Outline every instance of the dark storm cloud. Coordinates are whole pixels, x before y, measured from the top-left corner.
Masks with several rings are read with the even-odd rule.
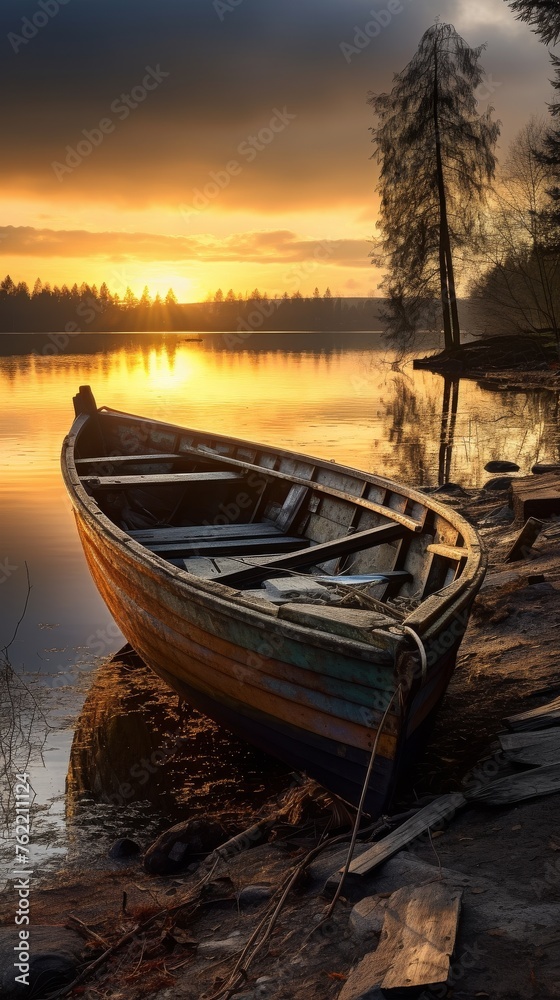
[[[221,194],[223,208],[286,208],[332,204],[366,198],[374,185],[367,128],[371,121],[364,101],[368,90],[388,89],[392,77],[411,57],[421,35],[438,13],[461,29],[461,18],[471,25],[464,33],[471,44],[490,42],[483,61],[501,87],[491,98],[504,118],[514,105],[520,85],[529,104],[535,78],[548,75],[546,52],[525,27],[516,23],[503,0],[487,0],[480,8],[497,12],[494,21],[478,28],[468,0],[215,0],[65,0],[4,0],[0,16],[0,41],[4,48],[0,74],[4,96],[3,151],[0,177],[19,190],[43,194],[98,198],[124,203],[189,203],[195,190],[239,153],[239,146],[267,126],[275,110],[286,108],[295,118]],[[104,120],[115,125],[72,172],[58,174],[52,163],[62,163]],[[159,86],[135,102],[149,69],[164,73]],[[129,115],[114,110],[124,99]],[[539,110],[540,92],[533,110]]]

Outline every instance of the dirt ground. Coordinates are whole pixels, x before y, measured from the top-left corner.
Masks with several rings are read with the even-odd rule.
[[[388,893],[406,884],[440,880],[463,890],[461,916],[448,995],[457,998],[491,997],[495,1000],[560,998],[560,793],[513,806],[497,808],[470,805],[449,823],[388,862],[366,881],[361,892],[345,891],[330,922],[310,934],[325,914],[324,882],[341,863],[345,845],[327,848],[296,881],[263,947],[234,995],[245,1000],[328,1000],[339,995],[350,969],[377,944],[376,936],[357,936],[348,919],[358,896]],[[157,1000],[196,1000],[221,996],[241,951],[258,924],[268,925],[287,877],[317,842],[330,811],[318,795],[297,817],[285,815],[272,840],[218,864],[213,872],[203,865],[191,874],[167,879],[146,875],[140,860],[107,863],[98,869],[60,871],[34,895],[35,923],[74,926],[68,915],[77,916],[90,930],[79,930],[91,959],[104,950],[91,932],[111,944],[130,931],[131,937],[100,970],[74,991],[88,1000],[153,997]],[[417,796],[459,790],[466,773],[475,771],[473,780],[489,781],[502,767],[495,740],[505,716],[541,705],[560,695],[558,640],[560,625],[560,520],[548,522],[529,559],[509,566],[502,561],[518,529],[490,518],[504,504],[473,496],[459,503],[479,529],[489,548],[490,570],[477,601],[459,657],[458,666],[436,724],[428,751],[399,791],[395,811],[408,808]],[[134,929],[159,912],[173,909],[144,931]],[[440,991],[423,993],[425,998],[445,995]],[[239,897],[244,887],[259,887]]]

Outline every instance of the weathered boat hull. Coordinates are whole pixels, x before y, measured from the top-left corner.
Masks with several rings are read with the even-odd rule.
[[[297,769],[302,770],[350,802],[358,802],[375,738],[379,744],[365,804],[369,812],[377,815],[387,806],[399,773],[418,754],[453,671],[457,650],[466,626],[469,611],[484,572],[482,559],[471,586],[455,588],[443,613],[423,631],[428,665],[422,673],[418,649],[404,634],[385,636],[387,648],[379,648],[303,627],[231,599],[225,587],[206,581],[198,583],[172,564],[143,549],[95,508],[72,464],[75,445],[86,422],[81,417],[67,441],[63,465],[84,552],[95,583],[126,638],[145,662],[186,700],[237,734]],[[404,665],[414,675],[402,696],[394,697]],[[378,734],[380,722],[388,709],[382,731]]]

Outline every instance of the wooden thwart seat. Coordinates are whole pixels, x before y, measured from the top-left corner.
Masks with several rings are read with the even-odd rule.
[[[300,537],[283,536],[281,533],[274,537],[239,538],[221,539],[200,539],[162,543],[151,543],[145,546],[153,553],[162,555],[171,554],[185,558],[189,556],[206,555],[240,555],[262,554],[274,556],[278,553],[298,551],[310,543]]]
[[[245,474],[225,471],[210,472],[154,474],[123,476],[82,476],[82,484],[94,489],[106,489],[125,488],[143,486],[180,484],[185,485],[193,485],[216,482],[237,481],[242,482],[245,478]]]
[[[281,555],[271,559],[266,566],[251,566],[237,572],[227,573],[220,576],[218,581],[232,587],[238,587],[261,582],[271,575],[271,570],[278,574],[285,570],[289,571],[318,564],[381,544],[399,540],[410,534],[410,529],[397,522],[392,522],[367,530],[358,532],[285,555]]]
[[[185,457],[174,453],[154,453],[150,454],[136,454],[112,456],[99,456],[87,458],[76,458],[76,466],[93,465],[123,464],[166,461],[167,462],[181,460],[185,461]]]
[[[226,540],[236,538],[252,538],[273,537],[282,535],[282,531],[275,524],[264,522],[243,524],[216,524],[185,526],[164,526],[154,528],[130,531],[130,535],[141,544],[146,545],[161,543],[201,540]]]
[[[156,554],[167,554],[186,558],[207,555],[247,555],[264,553],[270,555],[297,550],[309,544],[308,540],[295,536],[287,536],[275,525],[270,523],[244,524],[205,525],[165,527],[132,531],[130,536]]]

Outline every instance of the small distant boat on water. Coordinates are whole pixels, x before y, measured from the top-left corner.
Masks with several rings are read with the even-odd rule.
[[[366,795],[366,810],[375,816],[387,808],[398,777],[419,755],[450,679],[473,601],[484,579],[486,558],[475,530],[455,511],[411,488],[362,471],[266,445],[178,426],[97,406],[89,386],[82,386],[74,400],[76,418],[62,448],[62,468],[87,562],[96,585],[127,640],[151,668],[192,705],[232,731],[312,777],[349,802],[359,801],[371,757],[375,757]]]

